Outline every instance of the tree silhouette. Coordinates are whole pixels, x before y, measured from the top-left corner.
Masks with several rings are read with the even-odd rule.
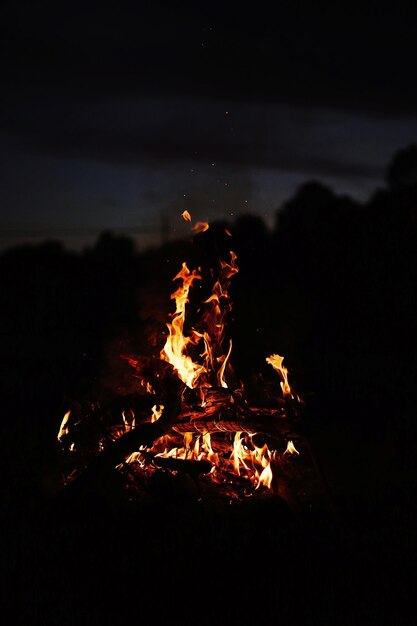
[[[394,155],[388,167],[386,176],[388,184],[392,190],[398,191],[417,186],[417,144],[413,144],[399,151]]]

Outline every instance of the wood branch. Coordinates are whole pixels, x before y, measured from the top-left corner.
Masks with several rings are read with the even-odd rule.
[[[182,404],[182,396],[185,386],[176,376],[166,370],[160,396],[165,408],[163,414],[160,419],[152,423],[144,423],[129,431],[113,442],[109,444],[107,448],[93,459],[82,473],[66,486],[59,496],[63,500],[67,500],[81,494],[85,486],[93,482],[108,472],[113,471],[116,465],[122,463],[129,454],[139,449],[140,446],[152,446],[153,442],[170,431],[178,419]]]
[[[219,416],[202,417],[193,415],[187,415],[178,420],[173,427],[174,431],[180,434],[188,432],[205,433],[216,433],[245,432],[249,434],[262,433],[270,435],[283,437],[296,438],[295,434],[288,419],[280,417],[273,413],[262,413],[253,411],[250,419],[241,418],[237,415],[223,418]]]
[[[157,468],[171,471],[184,473],[192,476],[196,476],[200,474],[206,474],[210,472],[212,468],[212,464],[206,460],[182,459],[171,457],[165,457],[157,455],[147,451],[141,451],[140,454],[143,458]]]

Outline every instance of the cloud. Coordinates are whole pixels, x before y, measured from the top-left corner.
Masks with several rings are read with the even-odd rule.
[[[291,107],[286,105],[177,98],[106,99],[102,100],[43,96],[33,100],[28,112],[23,102],[12,108],[4,118],[3,129],[17,134],[27,150],[57,157],[81,159],[130,166],[167,166],[181,163],[196,167],[208,167],[212,164],[259,170],[264,169],[303,173],[313,176],[334,176],[347,179],[378,179],[391,153],[409,141],[410,134],[417,136],[417,119],[377,119],[362,115],[325,108]]]

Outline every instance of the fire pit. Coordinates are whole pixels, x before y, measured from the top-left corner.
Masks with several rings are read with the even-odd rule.
[[[58,440],[62,449],[62,482],[65,494],[77,492],[99,476],[116,474],[126,501],[143,501],[158,494],[186,496],[199,502],[240,503],[250,498],[280,497],[293,509],[305,508],[325,497],[323,481],[303,431],[303,402],[290,383],[288,371],[278,354],[265,355],[265,361],[273,367],[271,380],[260,379],[256,392],[236,377],[232,363],[233,343],[227,332],[227,323],[232,307],[229,291],[231,281],[238,274],[237,255],[231,250],[229,260],[220,260],[217,275],[210,270],[211,283],[209,295],[200,301],[196,296],[203,280],[201,268],[190,270],[185,261],[175,278],[176,288],[170,297],[176,304],[168,324],[165,344],[158,354],[149,355],[121,354],[121,358],[130,368],[136,387],[134,392],[117,397],[106,403],[95,401],[83,406],[77,403],[69,403],[59,429]],[[200,231],[207,230],[209,225],[199,226]],[[182,216],[190,222],[191,216]]]

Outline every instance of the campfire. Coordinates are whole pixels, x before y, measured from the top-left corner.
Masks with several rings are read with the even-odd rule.
[[[301,435],[303,401],[293,388],[283,357],[275,353],[265,355],[265,362],[272,367],[270,380],[260,379],[256,394],[243,382],[237,379],[233,366],[233,344],[228,332],[228,322],[232,307],[229,288],[239,271],[236,254],[230,250],[230,259],[219,259],[219,271],[210,271],[211,283],[202,290],[203,274],[200,268],[190,269],[185,261],[173,280],[176,286],[171,296],[175,307],[167,324],[166,341],[159,353],[150,355],[120,354],[121,359],[131,368],[131,375],[136,384],[134,393],[119,396],[109,403],[92,402],[85,406],[75,403],[67,408],[57,435],[64,457],[63,483],[66,489],[81,482],[99,468],[117,473],[129,499],[148,497],[161,478],[196,500],[220,499],[232,503],[251,497],[279,496],[294,505],[308,498],[314,490],[308,444]],[[209,224],[198,222],[192,230],[205,233]],[[191,222],[191,215],[186,211],[182,218]],[[199,300],[199,291],[210,295]]]

